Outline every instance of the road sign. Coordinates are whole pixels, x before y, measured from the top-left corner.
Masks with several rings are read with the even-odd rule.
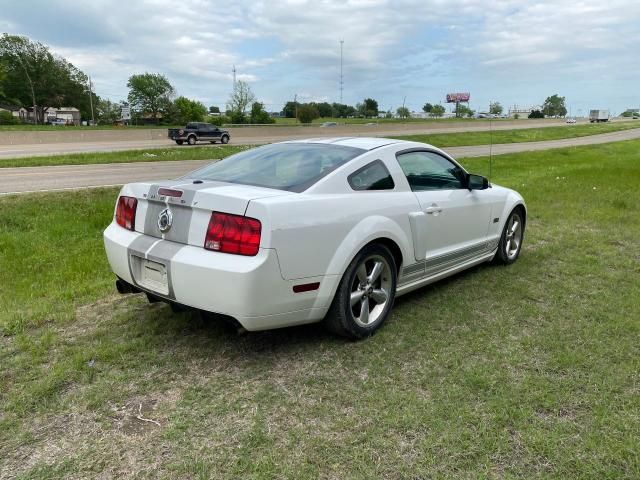
[[[122,120],[130,120],[131,118],[131,108],[128,106],[125,106],[121,107],[121,114]]]

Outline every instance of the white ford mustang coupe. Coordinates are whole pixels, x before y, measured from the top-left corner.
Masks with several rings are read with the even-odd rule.
[[[126,184],[119,193],[113,222],[104,233],[105,249],[120,293],[145,292],[150,301],[165,301],[178,308],[188,307],[231,317],[247,330],[262,330],[324,320],[329,330],[355,339],[371,335],[388,317],[395,297],[491,259],[508,265],[516,260],[521,249],[527,213],[523,198],[513,190],[489,184],[485,177],[470,174],[445,152],[427,144],[380,138],[323,138],[272,144],[238,153],[175,180]]]

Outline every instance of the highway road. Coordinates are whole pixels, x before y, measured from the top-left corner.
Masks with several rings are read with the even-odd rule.
[[[0,168],[0,194],[19,193],[109,186],[144,180],[174,178],[181,176],[206,164],[208,160],[187,160],[181,161],[147,162],[113,164],[35,167]],[[494,155],[575,146],[599,144],[640,138],[640,128],[605,134],[551,141],[520,143],[475,146],[453,147],[445,149],[451,154],[459,158],[489,155],[490,147]]]
[[[89,152],[101,152],[156,148],[189,148],[185,146],[180,147],[166,138],[166,129],[115,130],[57,131],[12,131],[0,132],[0,163],[2,159]],[[397,124],[384,123],[369,125],[352,124],[323,128],[316,125],[305,127],[274,126],[231,128],[232,144],[239,145],[253,145],[277,142],[289,139],[344,136],[392,136],[422,134],[455,133],[495,130],[507,130],[559,126],[572,127],[561,120],[546,120],[501,120],[490,123],[486,121],[434,122]]]

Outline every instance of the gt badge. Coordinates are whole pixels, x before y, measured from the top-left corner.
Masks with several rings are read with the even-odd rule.
[[[170,230],[172,225],[173,217],[172,213],[168,207],[159,213],[157,224],[160,231],[164,233]]]

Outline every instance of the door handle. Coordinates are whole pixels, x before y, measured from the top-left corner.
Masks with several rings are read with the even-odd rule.
[[[431,214],[438,213],[442,212],[442,208],[435,204],[430,205],[432,206],[426,208],[425,211],[427,214]]]

